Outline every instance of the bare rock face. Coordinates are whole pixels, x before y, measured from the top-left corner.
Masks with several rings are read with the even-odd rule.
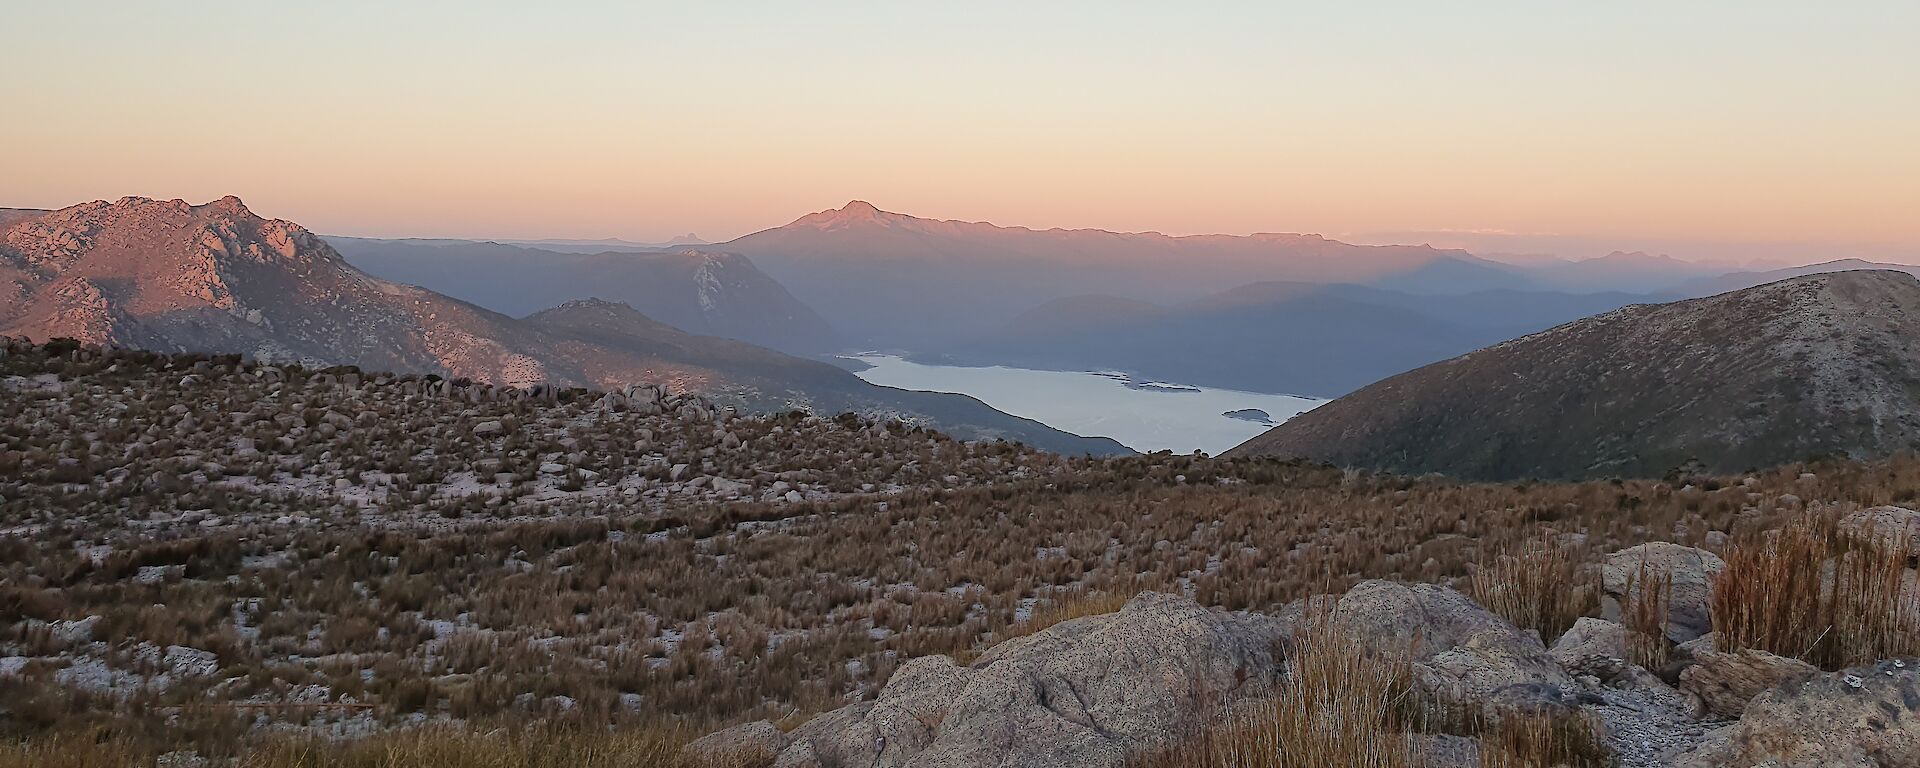
[[[774,764],[779,768],[924,767],[959,768],[1055,768],[1120,765],[1145,749],[1169,746],[1227,705],[1271,692],[1279,668],[1271,648],[1286,631],[1283,621],[1208,610],[1183,597],[1149,593],[1137,597],[1117,613],[1071,620],[1026,637],[1007,640],[964,669],[944,657],[918,658],[897,672],[877,699],[822,715],[793,733],[794,740]]]
[[[1803,681],[1821,673],[1818,668],[1799,660],[1777,656],[1763,651],[1749,649],[1734,653],[1702,653],[1696,655],[1694,664],[1681,671],[1680,689],[1698,696],[1706,713],[1728,717],[1738,717],[1752,699],[1763,692],[1786,685]]]
[[[1602,566],[1603,587],[1608,599],[1608,612],[1617,617],[1619,607],[1624,601],[1640,599],[1645,585],[1640,582],[1643,567],[1649,575],[1671,576],[1666,633],[1673,643],[1685,643],[1711,632],[1710,605],[1712,579],[1725,567],[1724,561],[1709,551],[1666,542],[1651,542],[1619,551],[1608,556]]]
[[[1920,556],[1920,511],[1894,506],[1883,506],[1852,513],[1845,517],[1840,524],[1842,529],[1872,539],[1897,545],[1906,549],[1909,557]]]
[[[706,735],[687,744],[683,751],[699,765],[753,764],[771,759],[788,745],[790,737],[769,721],[758,721],[739,725]]]
[[[1494,719],[1523,712],[1565,710],[1574,706],[1568,693],[1575,684],[1534,634],[1521,631],[1452,588],[1430,584],[1403,584],[1375,580],[1356,585],[1333,604],[1335,626],[1383,655],[1403,654],[1414,663],[1416,682],[1440,701]]]
[[[1822,675],[1759,694],[1744,709],[1740,722],[1677,763],[1685,768],[1719,768],[1725,766],[1767,766],[1771,768],[1882,768],[1920,765],[1920,673],[1912,660],[1892,660]]]

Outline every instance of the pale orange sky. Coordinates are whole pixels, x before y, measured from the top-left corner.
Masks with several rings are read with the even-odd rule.
[[[1027,225],[1184,233],[1282,231],[1331,233],[1479,229],[1602,237],[1920,245],[1920,12],[1913,3],[1499,3],[1208,4],[1197,10],[1141,3],[828,4],[796,18],[791,4],[447,3],[189,3],[39,4],[8,9],[0,37],[7,119],[0,121],[0,205],[46,207],[132,194],[200,201],[237,193],[258,211],[332,234],[660,239],[690,231],[720,241],[856,198],[915,215]]]

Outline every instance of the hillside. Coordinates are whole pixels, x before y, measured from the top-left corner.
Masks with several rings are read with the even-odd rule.
[[[1918,674],[1905,662],[1920,641],[1913,619],[1869,600],[1845,602],[1846,618],[1880,615],[1876,646],[1720,645],[1733,612],[1707,600],[1713,573],[1801,582],[1798,571],[1754,558],[1778,534],[1803,535],[1809,521],[1886,526],[1920,515],[1885,503],[1912,499],[1920,463],[1789,465],[1738,478],[1498,485],[1359,473],[1308,463],[1173,456],[1070,457],[851,417],[739,416],[702,399],[640,386],[616,393],[512,390],[425,377],[0,339],[0,692],[0,763],[11,766],[204,765],[210,768],[527,765],[765,768],[776,766],[1199,768],[1233,763],[1207,759],[1208,734],[1298,704],[1345,717],[1337,740],[1418,758],[1389,765],[1578,766],[1874,765],[1830,759],[1863,742],[1857,723],[1910,702]],[[1640,618],[1626,568],[1657,569],[1674,587],[1647,621]],[[1333,740],[1286,730],[1262,733],[1260,754],[1320,755]],[[1904,573],[1908,543],[1860,540],[1848,554]],[[1912,717],[1884,733],[1892,765],[1913,765]],[[1578,762],[1513,759],[1563,738],[1580,747]],[[613,305],[591,305],[548,320],[584,332]],[[1554,726],[1545,738],[1515,739],[1514,721]],[[1810,608],[1809,632],[1825,634],[1842,620]],[[1755,611],[1776,607],[1759,587],[1736,594]],[[1779,743],[1813,759],[1767,763]]]
[[[456,240],[384,240],[328,236],[327,240],[354,266],[379,278],[418,286],[518,317],[575,299],[600,298],[629,304],[652,318],[694,334],[736,339],[794,354],[808,355],[840,351],[841,338],[820,316],[742,256],[697,248],[677,247],[648,253],[608,247],[588,253],[564,251],[591,244],[518,245]]]
[[[1164,303],[1186,301],[1255,281],[1391,284],[1411,291],[1442,293],[1526,285],[1526,278],[1466,253],[1418,246],[1356,246],[1313,235],[1282,234],[1169,236],[1158,233],[1123,233],[1086,229],[1031,229],[976,222],[930,220],[882,210],[858,200],[841,207],[804,216],[786,225],[748,235],[713,248],[746,255],[849,337],[862,344],[906,347],[924,351],[996,325],[1004,318],[1057,298],[1099,293]]]
[[[1345,465],[1416,473],[1435,472],[1480,479],[1658,475],[1696,459],[1711,470],[1736,471],[1835,453],[1868,460],[1920,448],[1920,283],[1902,272],[1860,271],[1807,276],[1702,299],[1631,307],[1574,322],[1387,379],[1317,408],[1235,448],[1230,455],[1308,457]]]
[[[1856,258],[1848,258],[1806,265],[1756,272],[1736,272],[1691,280],[1672,287],[1667,292],[1672,295],[1689,298],[1713,295],[1803,276],[1835,272],[1869,270],[1883,270],[1901,272],[1920,276],[1920,267],[1910,265],[1874,262]]]
[[[869,385],[843,370],[740,342],[693,336],[630,311],[621,314],[624,341],[651,340],[612,348],[422,289],[370,277],[351,266],[328,244],[295,223],[260,218],[233,196],[202,205],[129,197],[116,202],[93,202],[22,219],[6,230],[0,256],[0,334],[39,339],[70,337],[86,343],[152,350],[239,353],[261,360],[435,374],[498,386],[528,387],[540,383],[618,389],[632,383],[655,383],[753,410],[819,409],[830,414],[856,408],[869,415],[938,425],[960,436],[1016,439],[1063,452],[1126,452],[1116,442],[1078,437],[994,411],[966,397],[910,393]]]

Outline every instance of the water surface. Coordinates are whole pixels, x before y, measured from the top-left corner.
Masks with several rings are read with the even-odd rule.
[[[1268,425],[1223,414],[1251,408],[1266,412],[1277,423],[1325,401],[1311,398],[1189,386],[1166,382],[1135,381],[1113,372],[1064,372],[1005,367],[962,367],[921,364],[890,355],[864,354],[855,357],[871,366],[857,375],[874,384],[912,390],[966,394],[1004,412],[1029,418],[1078,435],[1110,437],[1133,449],[1146,452],[1168,449],[1181,453],[1202,450],[1216,455],[1266,430]]]

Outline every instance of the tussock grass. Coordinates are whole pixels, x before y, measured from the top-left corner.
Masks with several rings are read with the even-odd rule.
[[[1592,614],[1598,603],[1598,593],[1593,584],[1586,551],[1549,532],[1545,532],[1531,546],[1483,560],[1473,572],[1468,589],[1470,595],[1476,602],[1520,628],[1536,630],[1544,642],[1550,645],[1580,618]]]
[[[1630,576],[1621,607],[1623,625],[1628,629],[1628,650],[1634,663],[1649,669],[1660,669],[1670,661],[1671,647],[1667,634],[1670,627],[1670,612],[1672,589],[1672,575],[1670,571],[1654,567],[1650,561],[1642,560],[1637,572]]]
[[[1558,715],[1542,714],[1511,718],[1494,727],[1481,737],[1480,768],[1608,768],[1614,765],[1612,750],[1599,737],[1595,726],[1584,714],[1571,713]]]
[[[1724,651],[1756,649],[1834,669],[1920,653],[1920,600],[1908,562],[1908,543],[1915,532],[1891,536],[1842,530],[1831,513],[1800,518],[1782,530],[1734,544],[1725,557],[1727,566],[1713,584],[1712,609],[1717,648]]]
[[[1125,606],[1132,595],[1117,592],[1095,593],[1075,589],[1037,603],[1026,621],[1015,623],[999,635],[1001,641],[1038,633],[1057,624],[1079,618],[1115,613]]]
[[[1324,765],[1357,768],[1413,768],[1420,764],[1418,746],[1406,726],[1417,705],[1412,687],[1408,659],[1380,658],[1336,629],[1329,615],[1310,616],[1293,643],[1293,652],[1286,662],[1287,681],[1270,700],[1228,715],[1225,722],[1202,732],[1183,745],[1137,762],[1135,768],[1316,768]]]

